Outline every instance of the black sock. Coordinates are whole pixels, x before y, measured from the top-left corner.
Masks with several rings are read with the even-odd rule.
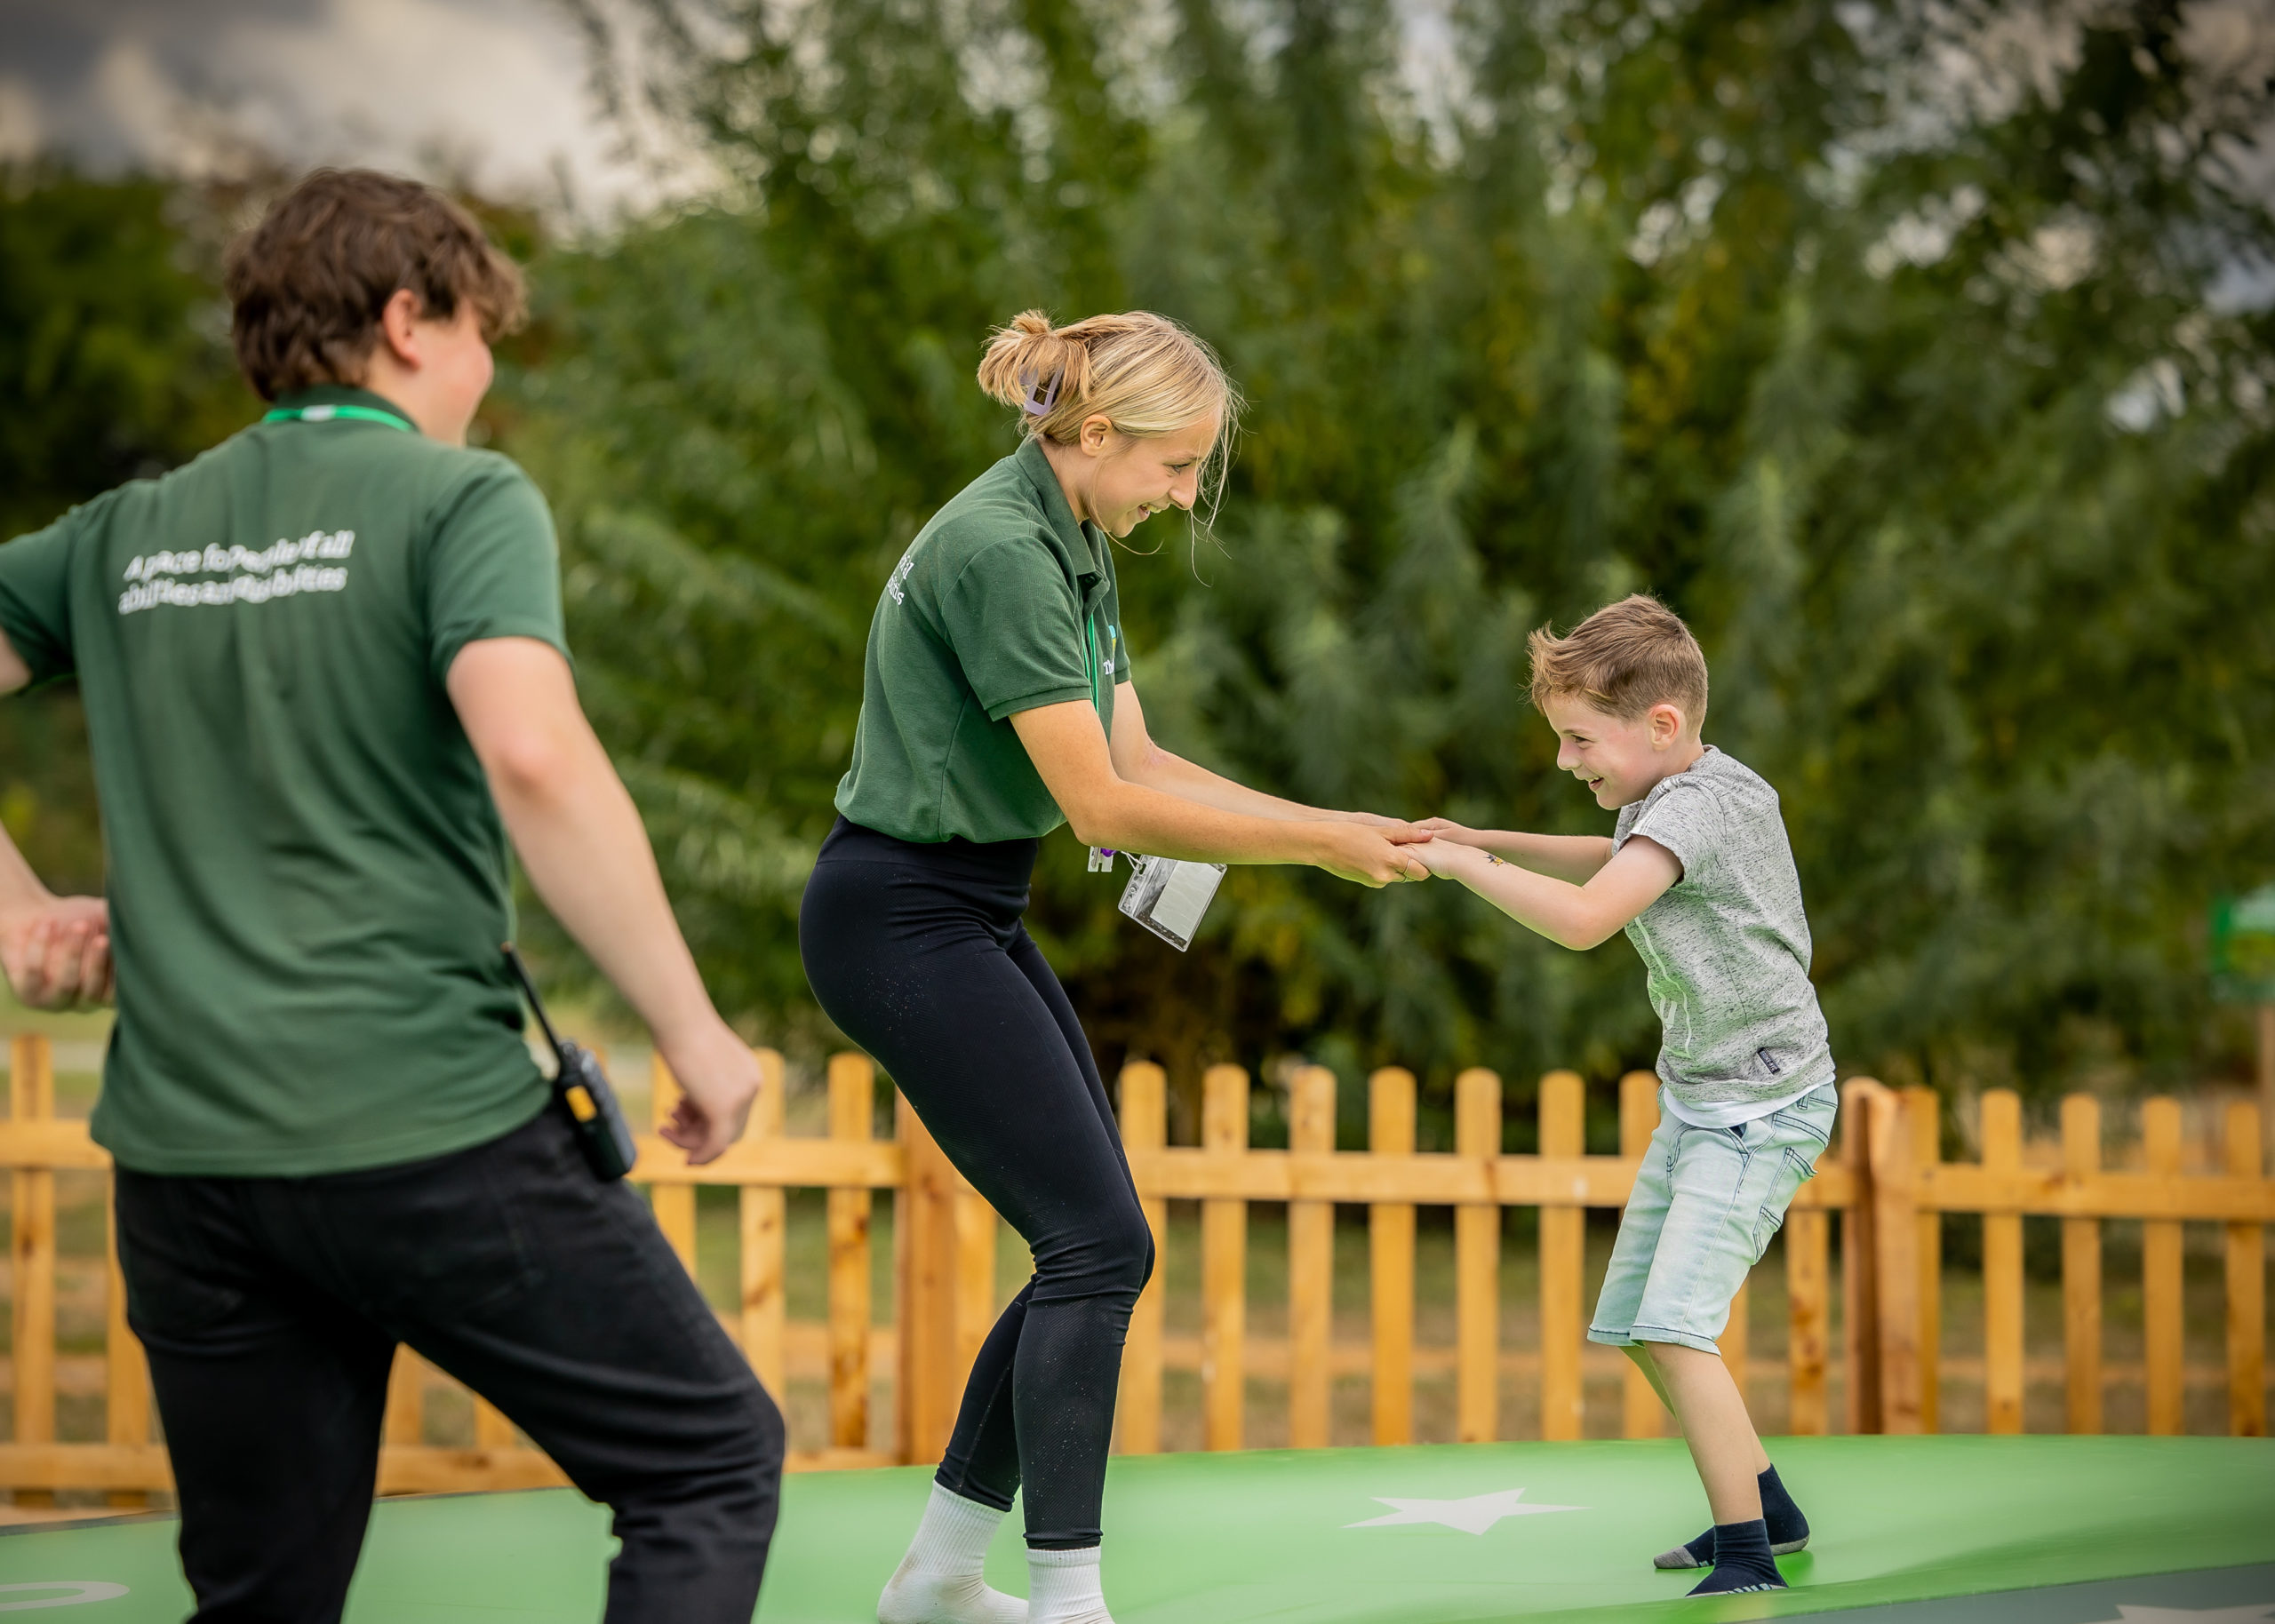
[[[1807,1540],[1810,1532],[1807,1519],[1780,1481],[1774,1464],[1758,1476],[1758,1485],[1769,1540],[1775,1548]]]
[[[1712,1572],[1688,1594],[1709,1595],[1786,1588],[1771,1555],[1767,1523],[1760,1519],[1715,1526],[1715,1564]]]
[[[1776,1548],[1796,1548],[1805,1545],[1810,1534],[1807,1519],[1780,1481],[1774,1464],[1758,1476],[1757,1482],[1769,1541]],[[1675,1550],[1656,1559],[1656,1565],[1667,1568],[1712,1565],[1715,1559],[1715,1530],[1711,1527],[1679,1548],[1689,1560],[1680,1560]]]

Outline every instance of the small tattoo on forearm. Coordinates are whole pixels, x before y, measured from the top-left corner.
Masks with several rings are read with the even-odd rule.
[[[1489,852],[1486,854],[1488,864],[1495,866],[1505,866],[1504,860]]]

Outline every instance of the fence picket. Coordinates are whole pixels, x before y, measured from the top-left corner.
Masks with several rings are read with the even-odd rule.
[[[1289,1442],[1292,1447],[1324,1447],[1330,1439],[1334,1205],[1325,1201],[1292,1201],[1289,1204]],[[1290,1079],[1290,1150],[1295,1153],[1331,1154],[1335,1148],[1337,1078],[1327,1067],[1301,1067]]]
[[[1881,1283],[1878,1270],[1872,1158],[1872,1096],[1880,1085],[1860,1078],[1841,1087],[1840,1157],[1858,1198],[1840,1214],[1847,1430],[1869,1435],[1882,1430],[1880,1332]]]
[[[1872,1233],[1879,1300],[1876,1318],[1880,1431],[1890,1434],[1917,1434],[1920,1425],[1918,1265],[1916,1256],[1919,1182],[1902,1095],[1872,1082],[1866,1098],[1872,1182],[1869,1194],[1873,1214]]]
[[[826,1195],[827,1273],[827,1332],[831,1444],[836,1447],[862,1448],[868,1443],[872,1198],[867,1189],[831,1189]],[[874,1132],[874,1075],[873,1063],[863,1054],[840,1054],[830,1058],[827,1069],[828,1136],[840,1141],[869,1142]]]
[[[2103,1334],[2101,1221],[2091,1216],[2062,1219],[2066,1428],[2071,1434],[2099,1434],[2103,1429],[2102,1338]],[[2099,1173],[2102,1157],[2099,1102],[2087,1095],[2065,1096],[2060,1115],[2064,1173],[2072,1179],[2088,1182]]]
[[[1243,1198],[1204,1200],[1201,1215],[1203,1323],[1202,1370],[1205,1447],[1210,1450],[1237,1450],[1243,1442],[1245,1368],[1244,1343],[1247,1203]],[[1248,1148],[1249,1118],[1249,1079],[1243,1068],[1217,1064],[1204,1073],[1203,1149],[1215,1154],[1237,1156]]]
[[[1498,1350],[1500,1207],[1490,1202],[1462,1204],[1457,1210],[1457,1440],[1463,1442],[1489,1442],[1498,1437]],[[1457,1153],[1488,1162],[1498,1157],[1502,1147],[1502,1085],[1499,1076],[1488,1069],[1465,1070],[1456,1079]]]
[[[409,1346],[398,1344],[391,1365],[382,1429],[383,1443],[389,1447],[416,1447],[424,1442],[425,1363]]]
[[[784,1394],[786,1376],[785,1339],[786,1316],[785,1261],[786,1192],[779,1189],[745,1185],[738,1191],[740,1329],[743,1351],[764,1386],[778,1398]],[[752,1109],[746,1137],[757,1142],[780,1138],[784,1125],[785,1065],[780,1053],[764,1048],[754,1051],[762,1075],[761,1092]]]
[[[1983,1278],[1985,1351],[1985,1430],[1995,1435],[2019,1434],[2023,1429],[2024,1326],[2021,1214],[2011,1212],[1993,1212],[1984,1215]],[[1986,1090],[1980,1098],[1981,1158],[1984,1169],[2000,1172],[2016,1171],[2021,1165],[2020,1097],[2008,1089]]]
[[[43,1169],[15,1172],[12,1178],[12,1235],[15,1294],[12,1330],[14,1377],[14,1439],[20,1445],[52,1443],[55,1433],[56,1230],[53,1171]],[[54,1117],[52,1050],[44,1034],[14,1038],[12,1047],[11,1092],[12,1116],[18,1122],[44,1121]],[[17,1503],[28,1506],[52,1506],[52,1493],[28,1489],[16,1494]]]
[[[2231,1433],[2236,1437],[2263,1437],[2267,1432],[2265,1383],[2265,1258],[2263,1226],[2232,1222],[2226,1226],[2224,1254],[2227,1294],[2226,1344],[2229,1381]],[[2257,1178],[2261,1172],[2261,1123],[2258,1107],[2247,1100],[2230,1103],[2223,1126],[2226,1171],[2235,1178]]]
[[[1415,1214],[1412,1204],[1377,1202],[1369,1207],[1370,1289],[1373,1340],[1372,1437],[1377,1445],[1412,1442],[1413,1278]],[[1411,1155],[1415,1141],[1415,1078],[1402,1068],[1383,1068],[1369,1077],[1369,1149],[1375,1155]]]
[[[904,1096],[897,1096],[895,1116],[905,1161],[903,1182],[897,1193],[895,1232],[898,1371],[895,1410],[899,1458],[907,1463],[938,1461],[952,1430],[962,1388],[956,1366],[954,1201],[958,1181],[955,1170]]]
[[[691,1184],[655,1182],[650,1186],[651,1210],[659,1227],[690,1277],[696,1272],[697,1229],[695,1189]],[[651,1119],[653,1129],[659,1129],[668,1122],[682,1093],[659,1049],[651,1055]]]
[[[1920,1431],[1933,1435],[1939,1428],[1939,1387],[1937,1376],[1941,1345],[1941,1314],[1942,1213],[1925,1207],[1917,1217],[1918,1308],[1920,1390],[1919,1397]],[[1903,1089],[1906,1120],[1912,1131],[1913,1162],[1924,1170],[1941,1160],[1940,1096],[1932,1089],[1915,1086]]]
[[[999,1217],[990,1204],[976,1190],[960,1187],[954,1203],[955,1246],[955,1354],[959,1389],[966,1381],[996,1317],[995,1268]]]
[[[1576,1202],[1542,1206],[1539,1214],[1542,1437],[1554,1441],[1581,1437],[1584,1417],[1580,1358],[1585,1339],[1582,1296],[1585,1265],[1585,1207]],[[1544,1158],[1577,1158],[1585,1153],[1585,1097],[1583,1079],[1574,1071],[1558,1071],[1547,1074],[1540,1084],[1539,1147]]]
[[[1621,1157],[1639,1162],[1647,1151],[1659,1118],[1657,1098],[1659,1080],[1653,1071],[1630,1071],[1621,1078],[1619,1099]],[[1661,1437],[1665,1428],[1665,1410],[1641,1369],[1632,1361],[1624,1361],[1622,1403],[1622,1436],[1630,1439]]]
[[[125,1292],[118,1258],[116,1205],[106,1201],[106,1442],[115,1445],[148,1445],[152,1403],[146,1355],[127,1322]],[[114,1509],[135,1509],[148,1506],[148,1492],[137,1488],[109,1491],[107,1502]]]
[[[485,1452],[515,1447],[516,1435],[513,1423],[490,1402],[477,1394],[473,1397],[476,1448]]]
[[[2143,1335],[2146,1370],[2148,1432],[2153,1436],[2175,1436],[2183,1430],[2183,1226],[2178,1221],[2150,1220],[2143,1223]],[[2178,1100],[2160,1095],[2144,1102],[2141,1117],[2146,1167],[2153,1174],[2176,1178],[2180,1169],[2182,1114]]]
[[[1118,1446],[1124,1453],[1146,1454],[1159,1452],[1161,1405],[1164,1284],[1167,1269],[1167,1201],[1160,1197],[1141,1197],[1141,1205],[1154,1240],[1154,1269],[1133,1310],[1125,1345],[1117,1414]],[[1120,1076],[1119,1124],[1126,1150],[1134,1157],[1161,1150],[1166,1143],[1166,1074],[1160,1066],[1140,1061],[1125,1065]]]
[[[1819,1208],[1800,1208],[1789,1213],[1784,1228],[1788,1305],[1789,1433],[1799,1436],[1824,1436],[1828,1424],[1828,1370],[1830,1342],[1829,1214]]]

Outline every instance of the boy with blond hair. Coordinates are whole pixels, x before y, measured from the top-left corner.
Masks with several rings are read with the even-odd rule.
[[[1410,849],[1439,875],[1457,880],[1528,927],[1567,947],[1586,951],[1624,928],[1646,965],[1649,997],[1663,1023],[1661,1121],[1641,1161],[1588,1335],[1628,1355],[1677,1419],[1706,1492],[1714,1526],[1655,1559],[1660,1568],[1712,1567],[1692,1595],[1784,1588],[1773,1557],[1806,1546],[1808,1526],[1768,1460],[1717,1346],[1733,1300],[1828,1141],[1837,1110],[1834,1066],[1808,970],[1811,945],[1799,882],[1774,788],[1700,736],[1709,689],[1705,660],[1683,621],[1652,597],[1634,595],[1597,611],[1565,638],[1533,633],[1531,696],[1560,738],[1558,762],[1619,816],[1610,839],[1472,830],[1442,819],[1427,824],[1438,839]]]

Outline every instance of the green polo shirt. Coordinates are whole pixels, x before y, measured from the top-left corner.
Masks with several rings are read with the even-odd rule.
[[[554,534],[543,498],[507,458],[427,441],[378,395],[329,387],[287,398],[282,407],[317,409],[317,419],[257,424],[165,477],[118,488],[0,549],[0,628],[38,680],[77,673],[88,720],[107,848],[118,1012],[92,1131],[124,1166],[165,1174],[307,1175],[409,1161],[460,1150],[512,1130],[544,1107],[547,1087],[522,1041],[519,1003],[499,951],[512,927],[506,842],[484,777],[443,686],[452,658],[469,641],[520,635],[564,649]],[[345,405],[384,419],[324,415]]]
[[[1131,675],[1122,636],[1112,544],[1094,525],[1076,521],[1040,443],[1031,438],[954,497],[921,530],[888,579],[878,601],[866,648],[863,701],[850,767],[834,801],[847,819],[911,842],[995,841],[1042,836],[1065,822],[1008,719],[1018,712],[1075,699],[1095,702],[1110,737],[1115,685]]]

